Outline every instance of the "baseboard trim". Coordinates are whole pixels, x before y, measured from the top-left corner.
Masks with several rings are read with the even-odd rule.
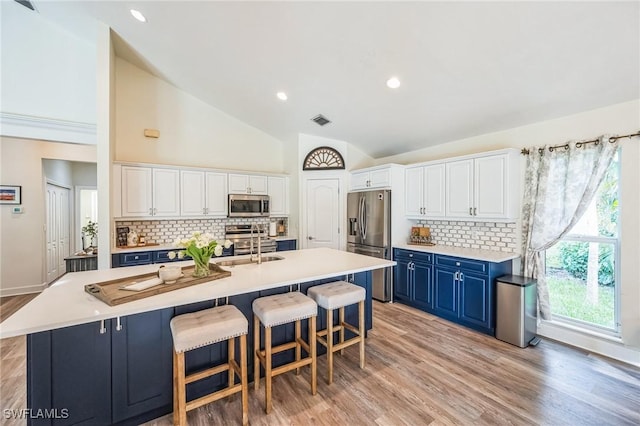
[[[629,364],[640,367],[640,349],[633,348],[625,345],[621,342],[617,342],[609,337],[600,337],[578,331],[548,321],[544,321],[538,325],[537,335],[564,343]]]
[[[67,142],[85,144],[96,144],[97,138],[95,124],[70,121],[12,113],[0,112],[0,127],[2,136],[54,141],[59,142]]]
[[[0,288],[0,297],[14,296],[19,295],[37,293],[41,292],[48,287],[47,283],[43,283],[39,285],[24,286],[20,287]]]

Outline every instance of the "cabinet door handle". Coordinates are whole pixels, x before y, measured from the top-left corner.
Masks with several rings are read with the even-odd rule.
[[[117,317],[116,320],[116,326],[115,330],[117,331],[121,331],[123,328],[121,322],[120,317]]]
[[[475,207],[473,208],[474,216],[477,216],[477,208]]]
[[[464,281],[464,274],[461,272],[457,273],[459,274],[459,278],[458,278],[460,282]]]
[[[469,207],[469,215],[473,215],[472,211],[472,207]]]
[[[100,334],[105,334],[107,331],[105,324],[105,320],[101,320],[100,323],[100,328],[99,330]]]
[[[456,271],[454,274],[454,281],[458,281],[459,279],[459,271]]]
[[[153,215],[153,209],[151,208],[149,208],[149,215]]]

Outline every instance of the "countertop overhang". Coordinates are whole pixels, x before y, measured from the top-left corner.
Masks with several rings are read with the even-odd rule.
[[[397,262],[326,248],[277,252],[283,260],[226,268],[233,274],[229,277],[169,292],[116,306],[109,306],[84,291],[84,285],[158,271],[159,264],[70,273],[65,275],[10,317],[0,324],[0,339],[124,316],[192,303],[220,298],[355,273],[394,266]],[[191,260],[172,264],[185,266],[193,265]],[[238,256],[234,258],[245,258],[249,256]]]

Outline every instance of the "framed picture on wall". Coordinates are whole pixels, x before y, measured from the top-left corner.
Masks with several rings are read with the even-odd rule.
[[[5,185],[0,185],[0,204],[10,204],[17,205],[21,204],[21,186]]]

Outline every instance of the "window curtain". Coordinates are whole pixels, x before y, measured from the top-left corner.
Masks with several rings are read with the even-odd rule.
[[[600,136],[597,143],[582,144],[572,143],[551,150],[546,146],[532,148],[527,156],[523,205],[522,227],[523,261],[521,265],[521,273],[526,276],[537,278],[538,306],[541,319],[551,319],[551,314],[548,289],[545,276],[544,251],[558,242],[579,220],[591,202],[620,144],[616,141],[611,144],[609,135]]]

